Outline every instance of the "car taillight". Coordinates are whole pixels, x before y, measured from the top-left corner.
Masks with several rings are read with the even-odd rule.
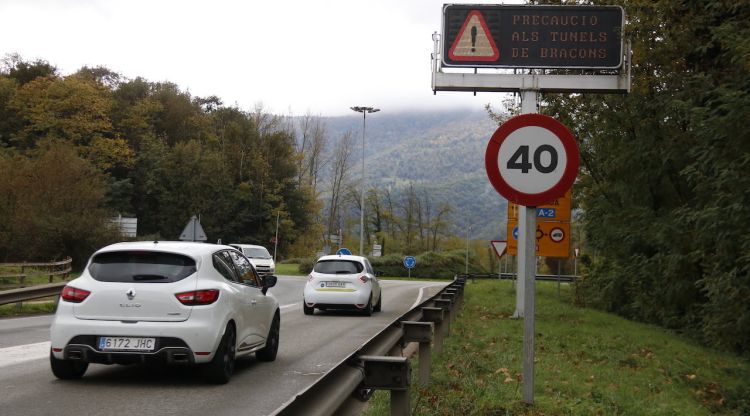
[[[86,290],[80,289],[68,285],[63,288],[61,294],[61,298],[66,301],[74,303],[80,303],[84,300],[89,296],[91,292]]]
[[[363,283],[367,283],[369,280],[369,278],[365,275],[363,275],[359,277],[359,280]]]
[[[215,302],[219,297],[219,290],[215,289],[209,289],[207,290],[199,290],[179,293],[175,294],[176,297],[182,304],[190,306],[203,305],[207,305]]]
[[[312,281],[313,277],[311,273],[309,276],[308,274],[308,281]]]

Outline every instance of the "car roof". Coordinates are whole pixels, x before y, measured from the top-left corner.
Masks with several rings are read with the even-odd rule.
[[[326,255],[321,257],[316,261],[344,260],[362,262],[365,260],[365,257],[353,255]]]
[[[225,249],[237,250],[233,247],[223,245],[199,242],[173,241],[137,241],[135,242],[122,242],[109,245],[98,250],[96,253],[127,250],[134,250],[153,251],[182,253],[191,256],[200,256],[212,254],[220,250]]]
[[[251,248],[261,248],[266,249],[266,247],[260,245],[244,244],[237,244],[233,243],[229,245],[234,247]]]

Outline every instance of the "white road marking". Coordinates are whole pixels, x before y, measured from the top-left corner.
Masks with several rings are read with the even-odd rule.
[[[11,365],[44,358],[49,356],[50,350],[50,341],[31,344],[3,348],[0,348],[0,367]]]
[[[29,361],[48,358],[51,346],[50,341],[39,343],[0,348],[0,368]],[[442,284],[434,284],[420,288],[418,297],[410,309],[414,308],[420,304],[425,294],[425,290],[434,286],[442,286]],[[284,310],[297,307],[301,307],[300,302],[281,305],[280,310]]]
[[[426,289],[437,286],[443,286],[443,284],[433,284],[431,285],[422,287],[419,291],[419,294],[415,302],[410,308],[409,310],[416,308],[419,304],[423,302],[422,298],[423,298]]]

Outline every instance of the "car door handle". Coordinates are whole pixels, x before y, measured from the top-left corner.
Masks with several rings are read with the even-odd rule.
[[[251,299],[251,304],[254,305],[258,304],[257,303],[257,302],[254,298],[252,301]]]

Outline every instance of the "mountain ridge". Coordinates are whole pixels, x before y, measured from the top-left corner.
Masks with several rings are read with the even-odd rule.
[[[485,111],[460,110],[451,112],[402,112],[394,114],[376,113],[368,115],[365,134],[365,158],[367,183],[371,186],[390,189],[397,195],[411,184],[417,189],[424,189],[430,196],[435,207],[442,202],[449,202],[455,210],[451,218],[454,225],[450,232],[458,236],[466,236],[467,226],[472,225],[470,239],[505,239],[507,201],[497,194],[487,178],[484,165],[484,156],[487,143],[497,127]],[[348,131],[353,133],[355,147],[352,177],[357,178],[360,174],[362,135],[362,117],[357,115],[325,118],[327,133],[333,142]]]

